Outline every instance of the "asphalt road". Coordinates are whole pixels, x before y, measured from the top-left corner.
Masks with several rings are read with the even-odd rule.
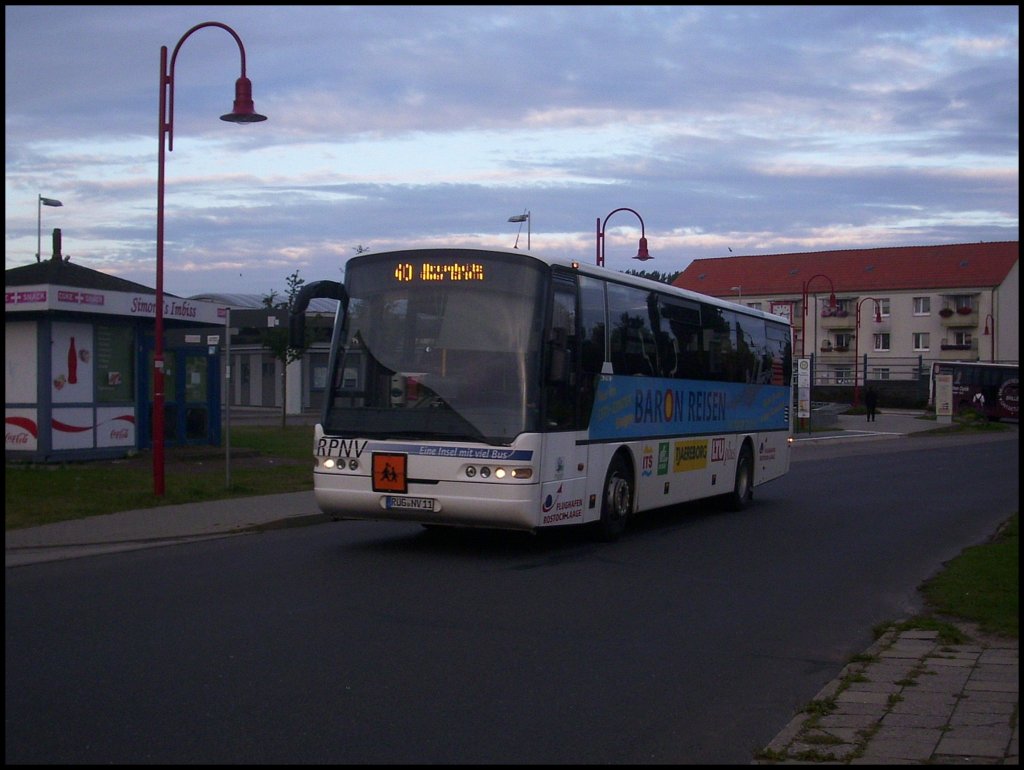
[[[750,510],[732,514],[701,505],[650,514],[615,544],[599,544],[564,530],[539,537],[489,532],[433,533],[413,525],[343,522],[7,569],[5,584],[5,756],[7,763],[747,763],[848,660],[870,644],[872,626],[919,610],[918,585],[966,546],[982,542],[1019,506],[1019,447],[1014,435],[980,442],[904,440],[802,453],[788,476],[760,489]]]

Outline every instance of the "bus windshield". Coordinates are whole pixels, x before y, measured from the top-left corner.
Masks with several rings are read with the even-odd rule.
[[[333,433],[375,438],[425,438],[480,441],[495,445],[509,445],[519,433],[538,430],[544,281],[541,266],[497,255],[461,250],[449,257],[443,250],[417,253],[395,252],[392,259],[352,258],[346,268],[348,304],[339,338],[344,341],[335,359],[323,428]]]

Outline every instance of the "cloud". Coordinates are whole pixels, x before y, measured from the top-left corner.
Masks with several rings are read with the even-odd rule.
[[[358,245],[378,250],[412,244],[511,246],[517,233],[508,216],[530,209],[532,248],[592,260],[596,220],[623,205],[642,213],[658,270],[682,269],[692,258],[744,253],[1018,239],[1019,227],[1019,10],[1009,6],[792,7],[582,6],[257,6],[191,7],[7,6],[5,10],[5,205],[8,269],[35,259],[37,229],[62,228],[65,249],[76,261],[153,285],[160,46],[173,50],[186,31],[211,18],[230,25],[243,41],[257,109],[268,121],[239,127],[217,119],[231,108],[241,51],[226,30],[201,28],[182,41],[175,64],[174,151],[167,153],[165,284],[172,293],[187,295],[218,285],[237,293],[277,290],[295,268],[308,280],[335,276]],[[630,269],[629,220],[620,242],[608,241],[608,266]],[[37,195],[60,198],[65,206],[37,213]]]

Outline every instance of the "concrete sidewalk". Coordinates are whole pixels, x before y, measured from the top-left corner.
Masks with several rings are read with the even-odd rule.
[[[257,532],[269,529],[318,523],[331,520],[317,506],[312,491],[220,500],[191,504],[163,506],[89,517],[5,532],[5,566],[9,567],[121,551]]]
[[[875,421],[868,421],[865,415],[850,415],[840,414],[834,416],[835,425],[811,432],[794,430],[794,438],[798,443],[807,442],[830,442],[840,439],[847,440],[863,438],[893,438],[932,430],[943,425],[934,419],[924,419],[922,410],[879,410]]]
[[[960,625],[970,642],[949,645],[940,643],[936,630],[888,630],[872,647],[843,669],[839,676],[823,688],[805,711],[798,714],[760,754],[753,764],[1014,764],[1019,764],[1019,640],[987,636],[969,624]]]

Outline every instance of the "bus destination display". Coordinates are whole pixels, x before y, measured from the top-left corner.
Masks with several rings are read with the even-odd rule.
[[[437,262],[423,262],[418,265],[407,262],[400,262],[395,266],[394,275],[397,282],[436,282],[445,281],[454,282],[481,281],[485,280],[485,274],[484,265],[479,263]]]

